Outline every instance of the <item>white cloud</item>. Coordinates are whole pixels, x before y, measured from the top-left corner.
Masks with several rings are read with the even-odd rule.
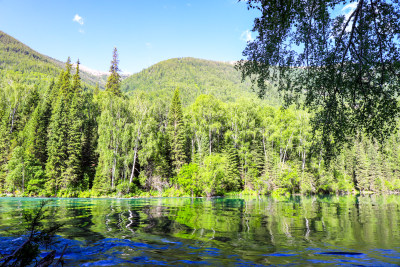
[[[85,24],[84,23],[83,18],[77,14],[76,13],[73,19],[73,21],[79,23],[81,25]]]
[[[77,30],[80,32],[78,33],[84,34],[86,32],[82,29]]]
[[[240,39],[247,42],[253,41],[254,39],[251,34],[250,30],[245,30],[247,31],[244,31],[241,35]]]
[[[349,4],[348,4],[342,8],[342,12],[343,12],[348,9],[350,9],[350,11],[348,13],[352,14],[350,13],[357,7],[358,3],[359,2],[354,2]]]
[[[148,43],[145,43],[146,47],[148,48],[152,48],[152,44],[150,42],[146,42]]]
[[[342,13],[345,17],[345,21],[347,21],[356,8],[357,8],[358,2],[355,2],[348,4],[341,9]],[[348,32],[350,31],[352,26],[351,25],[351,21],[355,18],[352,18],[352,19],[348,24],[346,28],[347,33]]]

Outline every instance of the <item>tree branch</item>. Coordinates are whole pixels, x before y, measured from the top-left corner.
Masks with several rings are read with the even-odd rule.
[[[356,29],[356,25],[358,18],[359,12],[361,9],[363,4],[363,0],[360,0],[360,1],[355,11],[355,18],[354,18],[352,27],[349,40],[346,48],[343,54],[342,59],[341,65],[341,69],[343,68],[344,60],[349,48],[353,38],[355,27]]]

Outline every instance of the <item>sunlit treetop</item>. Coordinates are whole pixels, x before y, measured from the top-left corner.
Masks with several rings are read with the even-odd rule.
[[[118,66],[119,62],[117,49],[118,48],[114,47],[113,54],[113,58],[111,62],[110,71],[110,75],[107,80],[106,87],[106,91],[108,91],[115,95],[119,96],[123,95],[121,93],[120,87],[121,79],[120,73],[119,75],[120,70]]]

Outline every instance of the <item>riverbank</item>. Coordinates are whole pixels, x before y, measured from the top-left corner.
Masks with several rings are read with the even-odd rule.
[[[69,198],[122,198],[126,199],[143,198],[168,197],[210,197],[216,197],[218,196],[194,196],[186,193],[182,190],[174,188],[170,188],[163,191],[149,190],[151,191],[138,191],[134,193],[123,194],[116,192],[107,194],[103,194],[94,190],[81,191],[65,190],[58,191],[58,194],[52,195],[29,194],[17,191],[13,193],[0,193],[0,197],[46,197]],[[400,194],[400,191],[380,191],[382,192],[364,191],[361,192],[357,190],[349,191],[330,192],[326,193],[324,192],[317,194],[310,194],[292,193],[287,190],[280,188],[269,192],[260,194],[260,193],[254,190],[246,190],[235,192],[229,192],[218,197],[245,197],[251,196],[256,197],[262,197],[271,196],[277,198],[295,196],[318,196],[329,195],[334,196],[355,195],[353,196],[362,195],[396,195]]]

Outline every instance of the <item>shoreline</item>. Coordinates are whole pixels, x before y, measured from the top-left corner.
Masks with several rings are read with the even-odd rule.
[[[142,199],[165,198],[186,198],[195,199],[230,198],[246,198],[250,197],[257,198],[273,198],[275,199],[280,198],[303,197],[325,197],[358,196],[381,196],[396,195],[400,195],[400,192],[392,191],[394,192],[365,192],[361,193],[357,192],[345,193],[336,193],[306,194],[296,193],[292,194],[288,193],[284,194],[256,194],[246,193],[228,194],[221,196],[192,196],[184,195],[180,196],[172,195],[142,195],[125,197],[123,196],[112,196],[108,195],[90,196],[56,196],[31,196],[11,194],[0,194],[0,198],[17,198],[58,199],[127,199],[125,200],[134,199]]]

